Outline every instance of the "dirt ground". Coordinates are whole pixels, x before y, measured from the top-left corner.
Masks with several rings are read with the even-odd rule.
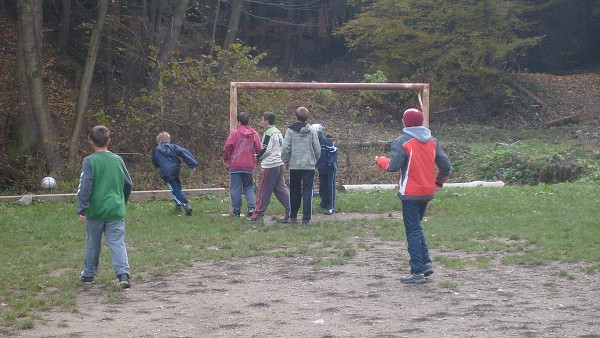
[[[435,266],[435,272],[424,285],[401,285],[400,278],[408,272],[406,243],[368,239],[348,238],[357,246],[357,254],[345,265],[318,268],[310,264],[311,257],[275,258],[262,257],[213,262],[199,262],[192,267],[168,277],[136,281],[134,274],[131,289],[124,290],[122,302],[108,303],[102,285],[82,286],[77,290],[80,311],[76,313],[54,312],[42,314],[43,320],[32,329],[17,334],[29,337],[211,337],[222,336],[245,337],[415,337],[600,337],[600,275],[587,275],[584,271],[586,263],[553,263],[541,266],[514,266],[499,264],[502,255],[495,256],[492,268],[447,269],[440,265]],[[435,264],[435,256],[474,258],[463,252],[440,252],[431,248]],[[337,214],[337,219],[385,217],[390,215]],[[315,216],[315,222],[324,222],[326,215]]]

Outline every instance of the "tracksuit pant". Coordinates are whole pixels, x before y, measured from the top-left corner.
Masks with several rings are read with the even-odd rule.
[[[297,216],[301,203],[303,208],[302,215],[302,221],[310,221],[312,218],[312,204],[314,184],[314,178],[315,174],[314,170],[309,170],[291,169],[289,176],[290,184],[289,182],[290,196],[290,219],[297,219]]]
[[[285,207],[285,217],[289,219],[290,209],[290,194],[284,178],[284,165],[279,165],[281,166],[270,168],[261,168],[256,195],[256,207],[252,218],[257,219],[263,217],[268,206],[269,205],[272,193],[274,193],[279,202]]]

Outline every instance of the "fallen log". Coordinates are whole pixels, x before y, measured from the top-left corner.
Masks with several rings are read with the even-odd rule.
[[[562,117],[545,122],[544,124],[549,127],[554,126],[560,126],[569,124],[578,123],[583,119],[583,113],[575,114],[574,112],[574,114],[567,116]]]
[[[502,187],[506,184],[501,181],[471,181],[473,182],[455,183],[445,183],[443,188],[457,188],[480,187]],[[358,185],[343,185],[339,186],[339,190],[343,192],[351,190],[368,190],[379,189],[384,190],[397,189],[399,185],[393,184],[362,184]]]

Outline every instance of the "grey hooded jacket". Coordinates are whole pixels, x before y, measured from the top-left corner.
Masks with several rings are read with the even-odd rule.
[[[317,132],[314,130],[310,129],[310,124],[302,122],[296,122],[288,127],[284,137],[281,157],[284,163],[292,170],[314,170],[317,162],[321,155],[321,149]]]

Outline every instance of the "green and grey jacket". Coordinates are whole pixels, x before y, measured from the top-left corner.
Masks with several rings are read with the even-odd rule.
[[[290,170],[314,170],[317,162],[321,155],[321,149],[317,132],[310,128],[310,124],[302,122],[296,122],[288,127],[284,136],[283,145],[281,156],[284,163],[288,165]]]

